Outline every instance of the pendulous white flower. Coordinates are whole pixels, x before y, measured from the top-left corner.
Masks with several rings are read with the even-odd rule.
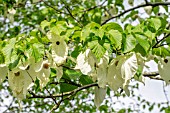
[[[9,85],[12,91],[14,96],[18,98],[20,100],[24,99],[25,98],[27,93],[27,89],[29,89],[33,84],[32,78],[29,76],[33,76],[31,75],[25,70],[21,70],[17,68],[16,69],[12,69],[14,70],[8,72],[8,79]]]
[[[62,65],[66,60],[68,53],[68,48],[66,42],[65,42],[63,37],[60,36],[53,32],[49,32],[48,31],[47,36],[52,43],[52,57],[54,61],[55,61],[58,66]]]
[[[95,87],[95,94],[94,103],[98,109],[100,105],[102,103],[105,97],[106,93],[106,88],[103,88]]]
[[[129,95],[128,89],[127,87],[131,78],[135,76],[138,67],[136,55],[135,53],[131,53],[131,54],[120,56],[112,60],[108,68],[108,70],[107,81],[109,86],[112,90],[116,91],[121,87],[125,90],[126,90],[127,95]]]
[[[159,59],[158,66],[159,73],[161,77],[166,83],[167,85],[170,84],[170,57],[166,57],[168,58],[157,58]]]
[[[96,68],[97,74],[97,78],[99,87],[105,88],[105,87],[107,83],[107,76],[108,66],[109,60],[108,53],[107,51],[103,58],[101,58],[99,63],[98,63]]]
[[[35,70],[36,73],[37,71],[37,76],[36,74],[37,77],[40,81],[40,89],[41,89],[46,86],[46,85],[49,81],[50,74],[51,72],[50,65],[48,61],[49,60],[43,60],[42,58],[42,60],[36,63],[34,68]]]
[[[124,84],[126,85],[129,79],[130,80],[133,76],[134,78],[134,74],[135,75],[138,68],[137,60],[136,55],[137,54],[133,53],[129,55],[126,57],[130,57],[126,60],[125,61],[122,65],[121,68],[121,74],[123,79],[125,79],[125,83]]]
[[[108,68],[107,81],[109,86],[113,91],[117,91],[119,88],[123,86],[124,80],[121,75],[121,70],[120,66],[121,66],[119,62],[122,60],[114,59],[113,59],[109,65]]]
[[[56,65],[56,64],[52,58],[52,55],[48,52],[46,52],[49,64],[50,64],[50,67],[56,69],[57,73],[56,76],[58,81],[59,81],[63,74],[63,67],[61,66]]]
[[[4,64],[0,64],[0,84],[4,81],[7,75],[8,71],[8,69],[6,65]]]
[[[75,69],[80,69],[80,70],[83,74],[88,75],[92,74],[95,70],[95,67],[94,67],[96,63],[96,61],[97,61],[95,57],[92,53],[90,49],[88,49],[83,53],[81,52],[78,56],[76,61],[77,63],[75,67]]]

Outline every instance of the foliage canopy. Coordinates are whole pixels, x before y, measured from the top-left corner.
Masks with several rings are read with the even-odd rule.
[[[124,96],[134,97],[134,91],[138,88],[138,84],[132,86],[128,84],[133,81],[138,81],[144,83],[145,76],[153,79],[164,80],[167,86],[170,82],[169,70],[170,66],[170,38],[168,6],[170,3],[165,0],[147,0],[138,2],[134,0],[65,0],[0,0],[0,27],[0,76],[1,90],[8,90],[6,98],[11,97],[12,101],[5,111],[38,112],[43,112],[47,111],[56,112],[95,112],[97,107],[99,111],[110,112],[132,112],[138,109],[129,108],[117,110],[109,107],[112,103],[106,98],[111,96],[118,97]],[[153,60],[158,64],[158,72],[146,73],[142,72],[144,68],[148,68],[144,63]],[[150,112],[156,104],[152,104],[145,100],[140,100],[139,95],[137,100],[141,103],[146,103]],[[85,102],[90,98],[95,94],[94,101],[90,102]],[[169,107],[162,107],[161,111],[165,110],[167,113],[170,109]],[[14,107],[10,105],[16,105],[17,101],[21,107]],[[104,104],[101,104],[105,98]],[[1,102],[4,100],[1,97]],[[145,104],[142,107],[145,109]],[[162,105],[158,104],[159,108]]]

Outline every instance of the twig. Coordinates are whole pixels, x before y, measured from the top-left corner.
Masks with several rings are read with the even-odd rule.
[[[68,12],[71,17],[82,27],[84,26],[79,22],[80,21],[76,19],[71,12],[69,7],[61,0],[61,1],[65,6],[65,8]]]
[[[90,11],[99,7],[102,7],[107,0],[104,1],[104,2],[99,5],[92,7],[83,11],[84,12],[80,18],[81,21],[82,19],[86,13],[86,12]]]
[[[104,4],[107,0],[104,0],[106,1],[102,1],[104,2],[100,4],[90,8],[83,11],[84,12],[90,11],[96,8],[103,6]]]
[[[13,101],[14,103],[14,97],[9,105],[8,105],[6,110],[4,111],[2,112],[5,113],[7,112],[8,109],[9,111],[9,109],[12,105]]]
[[[158,41],[157,42],[152,48],[157,48],[157,45],[165,39],[169,37],[170,35],[170,33],[168,34]]]
[[[148,4],[148,0],[145,0],[145,3]]]
[[[50,6],[47,2],[42,0],[46,6],[47,6],[55,10],[57,13],[62,14],[67,14],[68,16],[68,14],[57,9],[51,5]]]
[[[64,78],[65,82],[66,83],[71,84],[76,86],[81,87],[81,84],[77,84],[77,83],[71,81],[71,80]]]
[[[93,83],[91,84],[85,85],[76,89],[72,91],[60,94],[56,95],[53,95],[52,97],[56,98],[57,97],[67,96],[75,94],[80,91],[84,89],[87,89],[94,86],[98,86],[98,84],[97,83]],[[51,98],[51,96],[42,96],[37,95],[33,94],[35,95],[32,95],[32,97],[28,97],[31,99],[32,98]]]
[[[146,74],[146,71],[143,75],[144,77],[148,77],[148,78],[156,80],[160,80],[164,81],[161,77],[157,76],[160,74],[157,72],[147,72]]]
[[[117,18],[123,15],[124,15],[124,14],[139,8],[147,6],[151,6],[156,7],[154,6],[164,5],[162,6],[167,5],[165,6],[170,5],[170,2],[160,2],[152,3],[148,2],[147,4],[138,5],[138,6],[125,10],[123,10],[125,11],[117,15],[113,16],[110,18],[104,21],[101,25],[103,25],[107,23],[109,21],[115,18]]]
[[[57,103],[55,96],[54,98],[53,96],[47,88],[45,86],[45,88],[49,94],[51,99],[53,100],[56,105]]]
[[[63,92],[62,94],[62,99],[54,106],[53,107],[50,111],[50,113],[55,110],[58,109],[63,100]]]
[[[167,107],[169,107],[170,105],[169,101],[165,88],[165,82],[161,82],[163,83],[163,90],[165,97],[167,101]]]
[[[157,76],[160,74],[157,72],[146,72],[142,74],[144,75],[142,76],[146,77]]]

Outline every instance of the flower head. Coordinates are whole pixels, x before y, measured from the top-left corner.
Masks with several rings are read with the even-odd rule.
[[[47,36],[52,43],[52,57],[58,66],[64,63],[67,57],[68,53],[68,48],[66,42],[63,40],[65,39],[55,33],[51,32],[49,32],[48,31]]]

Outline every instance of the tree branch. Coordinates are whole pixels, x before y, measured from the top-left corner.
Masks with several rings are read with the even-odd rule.
[[[10,108],[11,107],[13,102],[14,102],[14,98],[13,98],[9,105],[8,105],[6,110],[1,113],[6,113]]]
[[[45,5],[55,10],[57,13],[62,14],[67,14],[68,16],[68,14],[57,9],[51,5],[50,5],[45,1],[42,0]]]
[[[156,80],[160,80],[164,81],[161,77],[157,76],[160,74],[157,72],[148,72],[143,74],[144,77],[148,77],[148,78]]]
[[[76,89],[72,91],[63,93],[62,94],[52,95],[45,96],[37,95],[32,92],[28,92],[33,96],[28,98],[30,99],[33,98],[53,98],[65,96],[73,95],[80,91],[84,89],[87,89],[94,86],[98,86],[98,84],[97,83],[93,83],[91,84],[90,84],[79,87]],[[162,78],[158,77],[159,73],[157,72],[146,72],[142,75],[145,77],[146,77],[157,80],[164,80]]]
[[[104,0],[106,1],[102,1],[104,2],[99,5],[97,5],[88,9],[86,9],[83,11],[81,12],[84,12],[81,16],[79,20],[83,20],[82,19],[86,13],[87,12],[95,9],[99,7],[102,7],[107,0]]]
[[[120,17],[126,13],[127,13],[136,9],[147,6],[153,6],[153,7],[161,5],[165,6],[166,4],[166,6],[169,5],[170,5],[170,2],[160,2],[152,3],[148,2],[148,3],[140,5],[137,6],[126,10],[123,10],[125,11],[117,15],[113,16],[110,18],[104,21],[101,25],[103,25],[107,23],[109,21],[115,18],[116,18]]]
[[[60,94],[56,95],[44,96],[37,95],[31,92],[32,96],[33,97],[29,97],[29,99],[34,98],[52,98],[53,96],[53,98],[65,96],[73,95],[80,91],[84,89],[87,89],[94,86],[98,86],[98,84],[97,83],[93,83],[91,84],[85,85],[76,89],[72,91]]]

